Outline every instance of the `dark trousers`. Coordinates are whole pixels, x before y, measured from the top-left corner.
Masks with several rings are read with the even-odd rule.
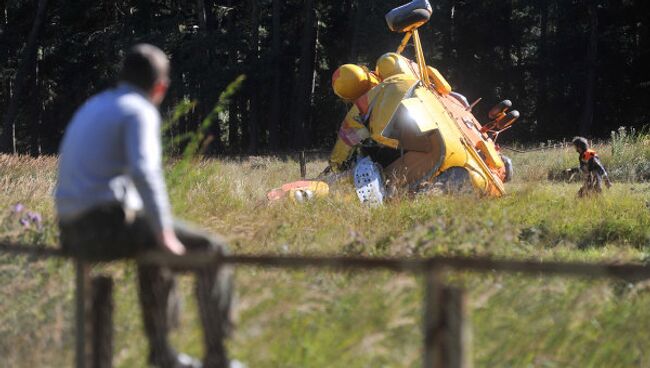
[[[602,193],[602,184],[603,180],[601,175],[596,172],[588,172],[585,176],[584,182],[582,187],[580,188],[578,193],[578,197],[588,197],[593,195],[597,195]]]
[[[61,244],[65,252],[91,262],[103,262],[135,257],[140,252],[156,248],[156,240],[149,224],[142,215],[136,214],[130,219],[120,205],[109,205],[90,210],[77,220],[60,223],[61,237]],[[232,270],[227,266],[219,269],[204,269],[196,271],[196,285],[195,289],[201,321],[204,328],[205,352],[204,367],[225,368],[229,365],[224,341],[231,329],[230,311],[232,296]],[[167,339],[170,328],[169,313],[169,303],[175,283],[172,271],[163,267],[147,265],[138,265],[139,294],[146,334],[150,344],[150,363],[162,368],[175,368],[176,354]],[[175,226],[176,235],[185,246],[188,252],[199,252],[224,254],[228,251],[224,241],[179,222]]]

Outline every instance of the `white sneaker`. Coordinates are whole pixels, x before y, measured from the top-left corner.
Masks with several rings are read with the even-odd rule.
[[[202,366],[201,362],[198,360],[186,354],[180,353],[177,356],[177,366],[185,368],[185,367],[190,368],[201,368]]]
[[[247,368],[247,366],[241,362],[237,360],[231,360],[229,366],[229,368]]]

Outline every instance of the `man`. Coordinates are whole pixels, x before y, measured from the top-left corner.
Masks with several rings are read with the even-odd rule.
[[[90,98],[75,114],[66,131],[60,148],[59,173],[55,196],[61,234],[61,243],[65,252],[89,261],[107,261],[132,257],[142,251],[155,248],[182,256],[186,251],[226,253],[224,242],[173,220],[163,175],[160,129],[161,119],[157,108],[164,98],[169,84],[169,60],[161,50],[149,44],[138,44],[129,51],[123,63],[118,86]],[[163,368],[201,367],[199,362],[172,349],[168,341],[169,323],[167,319],[168,299],[175,283],[170,271],[157,266],[138,265],[139,293],[146,334],[150,344],[149,364]],[[205,338],[206,352],[203,367],[226,368],[229,364],[223,341],[230,329],[229,315],[232,283],[230,270],[222,268],[218,271],[205,269],[198,272],[196,291]]]
[[[575,137],[572,142],[579,156],[580,170],[585,177],[585,181],[578,193],[578,197],[584,197],[593,194],[598,194],[602,192],[602,186],[603,178],[608,189],[611,187],[611,183],[609,179],[608,175],[597,154],[594,150],[590,149],[588,141],[582,137]]]

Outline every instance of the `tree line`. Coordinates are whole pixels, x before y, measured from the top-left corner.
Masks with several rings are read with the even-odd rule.
[[[180,101],[191,100],[198,103],[168,134],[181,134],[194,130],[215,104],[221,91],[239,75],[246,75],[246,83],[211,127],[209,153],[284,151],[314,147],[329,147],[348,106],[336,98],[330,86],[332,72],[342,63],[362,63],[374,69],[375,60],[384,53],[396,49],[402,36],[388,32],[383,16],[403,0],[81,0],[0,0],[0,150],[30,154],[55,153],[65,127],[77,107],[89,96],[113,84],[123,52],[136,42],[149,42],[162,48],[172,57],[172,86],[161,111],[167,115]],[[620,126],[641,127],[648,123],[648,101],[650,97],[650,2],[643,0],[431,0],[434,10],[431,21],[422,28],[421,34],[427,60],[445,75],[454,89],[473,101],[482,98],[474,113],[485,123],[490,106],[505,98],[511,99],[522,114],[520,121],[504,138],[524,142],[563,138],[578,134],[602,138]]]

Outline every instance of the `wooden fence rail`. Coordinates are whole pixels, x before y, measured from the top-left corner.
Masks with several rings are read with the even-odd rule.
[[[501,260],[484,257],[454,257],[438,256],[426,258],[378,258],[319,256],[249,255],[208,256],[197,254],[178,256],[160,252],[149,252],[138,257],[138,263],[155,264],[181,270],[187,270],[224,265],[233,265],[289,269],[312,268],[327,268],[337,270],[354,269],[401,272],[424,276],[425,290],[423,329],[424,340],[423,367],[466,368],[471,367],[470,351],[471,347],[471,335],[467,318],[466,296],[462,290],[444,285],[440,274],[446,270],[481,272],[501,272],[526,274],[536,276],[554,276],[600,278],[617,278],[630,281],[650,278],[650,266],[639,264],[620,264],[542,261],[536,260]],[[104,277],[95,278],[91,284],[89,274],[90,268],[88,264],[77,260],[76,301],[77,308],[76,317],[77,324],[76,367],[110,367],[112,356],[112,281]],[[5,243],[0,243],[0,253],[22,255],[39,258],[68,257],[56,248]]]
[[[327,256],[246,255],[208,256],[201,254],[190,254],[179,256],[158,252],[150,252],[139,257],[138,262],[189,270],[225,264],[279,268],[314,268],[382,270],[420,274],[436,269],[441,269],[461,271],[521,273],[526,274],[552,276],[552,275],[597,278],[618,278],[631,281],[650,278],[650,266],[641,264],[565,262],[530,260],[504,260],[481,257],[436,256],[427,258],[378,258]],[[19,254],[36,257],[56,257],[69,258],[54,247],[23,246],[18,244],[0,243],[0,253]]]

